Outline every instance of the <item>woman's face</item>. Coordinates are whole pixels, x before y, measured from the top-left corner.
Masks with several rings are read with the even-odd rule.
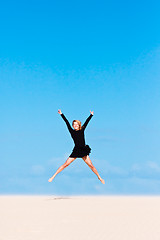
[[[79,130],[79,124],[76,122],[74,122],[73,125],[73,127],[76,131]]]

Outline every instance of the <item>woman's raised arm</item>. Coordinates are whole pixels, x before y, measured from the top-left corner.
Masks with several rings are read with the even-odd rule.
[[[70,133],[71,133],[73,129],[72,128],[69,122],[61,111],[62,110],[58,110],[58,112],[61,116],[65,122],[67,126]]]
[[[82,127],[84,129],[85,129],[87,125],[93,116],[94,112],[92,111],[93,112],[90,111],[91,114],[90,115],[86,120]]]

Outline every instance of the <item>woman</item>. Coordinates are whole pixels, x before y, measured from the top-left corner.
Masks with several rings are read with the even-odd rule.
[[[71,164],[76,158],[82,158],[85,162],[97,176],[100,181],[104,184],[105,184],[105,182],[100,176],[96,169],[93,165],[90,158],[89,159],[89,154],[91,151],[91,147],[90,149],[89,145],[85,145],[84,131],[88,123],[93,116],[93,111],[91,112],[90,110],[90,115],[86,120],[82,127],[81,124],[82,123],[78,120],[74,120],[72,123],[73,129],[70,125],[70,124],[64,115],[61,111],[62,110],[58,110],[58,112],[61,116],[65,122],[67,126],[75,145],[72,152],[69,157],[63,165],[59,167],[55,174],[47,181],[51,182],[53,182],[52,181],[58,173],[59,173],[65,168]]]

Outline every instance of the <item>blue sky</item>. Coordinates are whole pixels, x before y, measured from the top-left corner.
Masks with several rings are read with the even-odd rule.
[[[1,3],[0,14],[0,27],[1,31],[0,46],[0,110],[1,114],[0,137],[1,148],[0,153],[0,194],[14,193],[33,194],[59,194],[63,195],[84,194],[160,194],[160,152],[159,148],[160,126],[160,37],[159,27],[160,23],[159,13],[160,5],[157,1],[137,1],[131,2],[123,1],[6,1]],[[94,115],[85,131],[86,142],[92,149],[90,158],[100,174],[107,183],[103,186],[82,159],[76,159],[71,165],[58,175],[52,183],[48,183],[48,179],[69,156],[74,146],[65,124],[57,112],[59,108],[63,111],[70,122],[74,119],[79,119],[83,123],[90,114],[90,110],[94,111]]]

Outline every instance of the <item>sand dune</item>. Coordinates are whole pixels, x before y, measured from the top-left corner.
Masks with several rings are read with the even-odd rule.
[[[61,197],[55,196],[0,196],[0,240],[47,240],[51,239],[58,240],[120,240],[160,240],[160,229],[159,225],[160,219],[160,197],[132,196],[125,197],[117,196],[102,196],[98,197],[92,196]]]

